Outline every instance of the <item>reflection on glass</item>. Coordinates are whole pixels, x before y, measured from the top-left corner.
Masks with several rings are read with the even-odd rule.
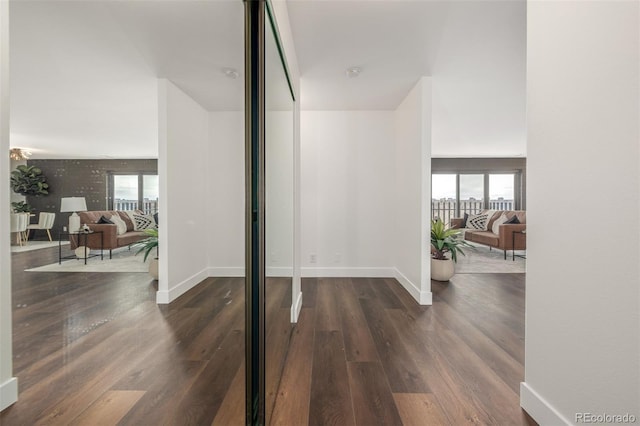
[[[265,141],[266,161],[265,186],[266,222],[266,273],[265,296],[266,312],[265,349],[265,408],[266,424],[269,424],[288,347],[291,328],[290,317],[292,278],[293,274],[293,172],[293,101],[273,30],[267,22],[265,54],[266,60],[266,112]]]

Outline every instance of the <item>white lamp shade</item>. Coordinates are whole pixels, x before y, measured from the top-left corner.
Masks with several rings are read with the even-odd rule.
[[[63,197],[61,200],[61,207],[60,212],[68,212],[87,211],[86,201],[84,197]]]

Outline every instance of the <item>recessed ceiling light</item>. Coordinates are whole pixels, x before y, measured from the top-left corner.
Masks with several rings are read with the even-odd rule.
[[[359,76],[362,71],[363,70],[359,67],[351,67],[346,70],[346,74],[348,78],[355,78]]]
[[[235,68],[231,68],[225,67],[226,68],[222,68],[222,71],[225,75],[226,76],[231,79],[236,79],[239,77],[239,73]]]

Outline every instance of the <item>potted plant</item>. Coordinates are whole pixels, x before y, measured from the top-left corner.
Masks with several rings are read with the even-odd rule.
[[[148,257],[152,250],[157,249],[158,245],[158,228],[152,228],[142,231],[149,236],[133,245],[140,246],[136,253],[136,255],[144,251],[144,257],[143,261],[146,261]],[[158,272],[158,257],[154,256],[150,261],[149,266],[149,274],[156,280],[158,280],[159,273]]]
[[[13,202],[11,203],[12,207],[14,213],[31,213],[33,209],[32,208],[29,204],[23,201],[18,201],[20,202]]]
[[[13,191],[24,196],[38,196],[48,195],[48,190],[49,186],[46,182],[47,178],[43,175],[42,170],[34,166],[18,165],[15,170],[11,172],[11,176],[10,180]]]
[[[446,226],[441,219],[431,220],[431,279],[438,281],[448,281],[454,274],[454,262],[457,262],[457,258],[458,254],[466,255],[462,249],[463,246],[472,247],[469,243],[460,238],[460,231]]]

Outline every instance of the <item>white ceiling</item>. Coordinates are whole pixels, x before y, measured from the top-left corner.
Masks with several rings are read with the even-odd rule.
[[[209,110],[241,110],[243,99],[243,3],[239,0],[171,1],[38,1],[11,1],[11,146],[32,148],[35,158],[152,158],[157,156],[157,77],[169,78]],[[302,109],[355,110],[394,110],[421,76],[433,75],[433,155],[438,156],[517,156],[525,154],[525,0],[495,1],[346,1],[300,0],[289,2],[288,7],[302,80],[301,103]],[[344,70],[353,65],[364,69],[360,78],[347,79]],[[230,66],[241,72],[238,80],[227,79],[220,70]]]
[[[301,75],[301,105],[304,110],[394,110],[421,76],[432,76],[433,91],[432,142],[432,155],[437,157],[524,156],[526,152],[525,125],[526,6],[525,0],[493,1],[382,1],[361,0],[347,1],[301,1],[292,1],[288,6]],[[352,66],[362,67],[362,74],[357,78],[347,78],[345,71]]]
[[[240,0],[221,1],[146,1],[124,2],[80,1],[12,1],[10,5],[11,123],[11,146],[29,148],[37,158],[156,158],[158,153],[157,140],[157,78],[169,78],[208,110],[241,110],[243,103],[243,6]],[[241,74],[237,80],[228,79],[221,70],[225,67],[236,68]]]

